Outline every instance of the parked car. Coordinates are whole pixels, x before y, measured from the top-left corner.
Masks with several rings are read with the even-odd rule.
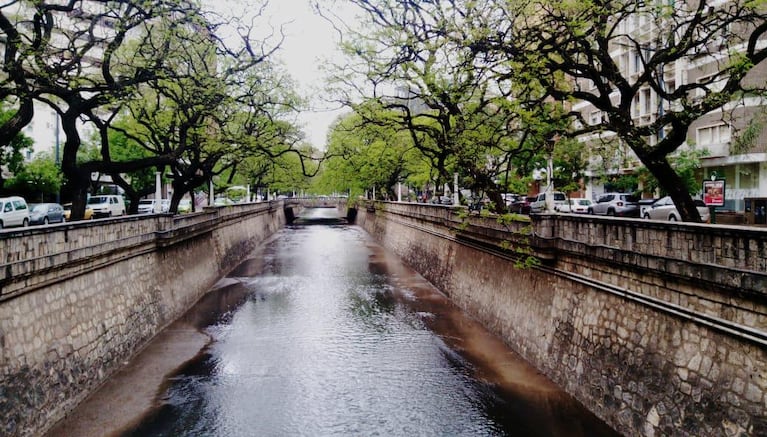
[[[40,203],[31,205],[29,216],[30,218],[30,224],[40,224],[44,225],[50,223],[59,223],[64,222],[64,209],[59,203]]]
[[[169,211],[170,201],[169,199],[143,199],[139,201],[138,208],[138,214],[155,213],[155,207],[159,202],[160,208],[160,212],[165,213]]]
[[[546,197],[547,193],[543,192],[545,193],[540,193],[536,196],[534,201],[530,205],[530,213],[540,213],[546,211]],[[553,200],[552,205],[555,210],[560,207],[566,204],[566,197],[564,193],[560,192],[553,192],[552,195]]]
[[[521,196],[511,193],[503,193],[502,196],[504,200],[506,206],[509,207],[515,202],[519,200],[520,200]]]
[[[126,214],[126,208],[123,196],[119,195],[98,195],[90,197],[87,204],[93,211],[94,218],[120,216]]]
[[[179,203],[177,208],[177,212],[180,214],[184,213],[188,213],[192,211],[192,204],[190,199],[181,199]]]
[[[214,200],[214,206],[225,206],[234,205],[234,202],[228,198],[224,197],[219,197]]]
[[[593,205],[588,208],[588,213],[592,214],[625,217],[639,217],[640,210],[637,197],[631,194],[623,193],[603,193]]]
[[[658,200],[645,210],[643,218],[656,220],[681,221],[681,216],[670,196],[666,196]],[[696,199],[694,201],[703,222],[708,222],[710,218],[710,213],[709,209],[702,200]]]
[[[567,203],[554,209],[559,212],[570,213],[580,213],[584,214],[588,213],[588,208],[592,205],[592,201],[590,199],[582,198],[569,198]]]
[[[437,196],[433,197],[430,201],[430,203],[444,205],[451,205],[453,204],[453,200],[451,196],[444,195],[442,196]]]
[[[15,226],[28,226],[30,221],[29,210],[28,206],[24,198],[17,196],[10,196],[12,197],[0,198],[0,229]]]
[[[67,203],[62,205],[63,209],[63,216],[65,221],[69,221],[71,216],[71,211],[72,203]],[[86,205],[83,220],[89,220],[93,218],[93,210]]]
[[[531,202],[535,200],[535,196],[527,196],[525,197],[521,197],[509,206],[509,212],[513,213],[522,214],[530,214],[530,206]]]

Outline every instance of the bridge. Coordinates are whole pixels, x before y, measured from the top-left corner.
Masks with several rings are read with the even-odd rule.
[[[3,231],[0,255],[4,263],[0,280],[0,351],[4,396],[0,427],[6,435],[33,435],[44,431],[79,403],[152,338],[181,315],[258,244],[312,207],[347,216],[416,270],[540,370],[620,432],[629,435],[766,435],[767,427],[767,232],[759,229],[566,215],[542,215],[508,221],[467,214],[461,208],[405,203],[366,203],[344,215],[348,199],[292,199],[207,209],[197,214],[139,216]],[[537,260],[526,268],[516,267],[528,258]]]

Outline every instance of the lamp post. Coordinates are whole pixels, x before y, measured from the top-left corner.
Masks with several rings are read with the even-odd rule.
[[[553,151],[557,141],[559,140],[559,134],[556,133],[547,140],[548,149],[547,166],[546,175],[547,173],[547,184],[545,192],[546,194],[545,198],[546,210],[548,212],[554,211],[553,186]]]
[[[156,170],[155,196],[154,213],[160,213],[162,209],[161,202],[162,197],[161,188],[161,172]]]
[[[459,205],[459,195],[458,178],[458,174],[456,171],[453,176],[454,178],[453,182],[454,186],[453,195],[453,205],[455,206]]]

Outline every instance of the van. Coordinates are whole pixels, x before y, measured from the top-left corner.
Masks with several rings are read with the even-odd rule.
[[[166,213],[169,211],[170,201],[169,199],[143,199],[139,201],[137,210],[138,214],[149,214],[155,212],[155,207],[159,205],[161,213]]]
[[[16,196],[11,196],[13,197],[0,198],[0,228],[3,228],[15,226],[28,226],[30,221],[29,214],[29,208],[24,198]]]
[[[125,215],[126,209],[123,197],[120,195],[97,195],[89,198],[86,206],[92,209],[94,218],[108,217]]]
[[[530,203],[530,213],[540,213],[545,212],[547,207],[546,202],[546,192],[537,195],[534,201]],[[565,194],[561,192],[552,192],[552,199],[553,197],[552,206],[555,212],[558,208],[567,204],[567,200]]]

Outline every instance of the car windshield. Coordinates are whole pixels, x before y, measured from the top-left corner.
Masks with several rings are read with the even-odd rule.
[[[103,196],[93,196],[95,197],[91,197],[88,201],[87,204],[95,204],[108,203],[107,197]]]
[[[577,202],[578,205],[588,206],[591,203],[590,200],[586,199],[579,199]]]
[[[562,201],[566,200],[566,196],[562,193],[554,193],[553,196],[554,200],[557,201]]]
[[[140,200],[139,203],[139,205],[149,205],[153,204],[153,201],[151,200]]]
[[[36,204],[38,205],[34,205],[31,210],[33,212],[45,212],[47,209],[47,205],[43,204]]]

